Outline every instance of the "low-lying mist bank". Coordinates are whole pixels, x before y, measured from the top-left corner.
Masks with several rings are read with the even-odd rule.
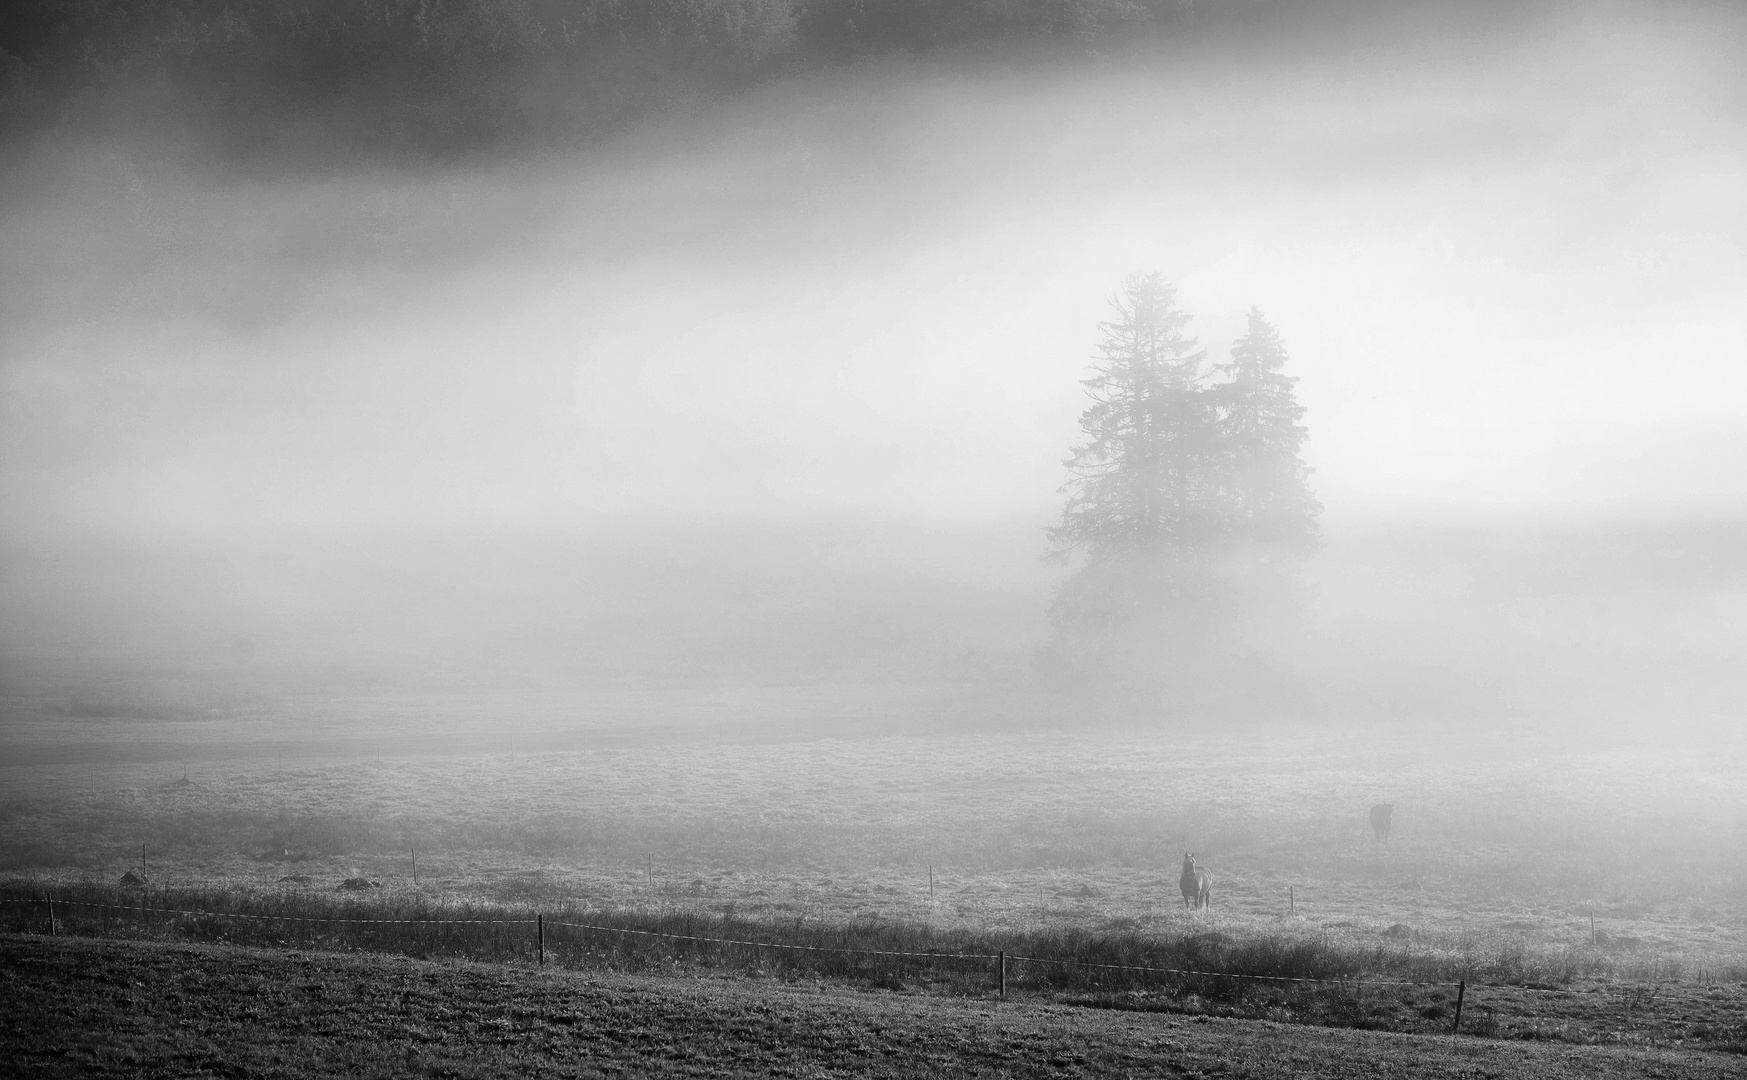
[[[1731,343],[1742,340],[1738,11],[1574,5],[1540,10],[1524,25],[1461,14],[1462,33],[1428,33],[1413,7],[1351,35],[1208,35],[1205,50],[1154,40],[1084,56],[1071,42],[1034,65],[936,50],[805,71],[671,113],[583,151],[249,172],[191,151],[148,123],[0,177],[0,660],[9,730],[87,732],[100,726],[287,719],[291,700],[336,719],[473,712],[472,729],[620,714],[619,726],[764,710],[896,723],[1087,722],[1101,715],[1452,723],[1705,733],[1741,699],[1743,445]],[[1304,452],[1329,520],[1297,612],[1244,645],[1200,657],[1158,701],[1117,701],[1050,675],[1046,611],[1062,572],[1038,563],[1104,302],[1124,273],[1153,267],[1179,285],[1192,331],[1217,363],[1251,304],[1279,325],[1311,433]],[[950,705],[863,694],[871,686],[952,687]],[[774,686],[811,694],[711,705],[711,691]],[[1595,506],[1678,508],[1609,520],[1578,517]],[[602,690],[692,693],[632,707]]]
[[[1012,723],[1087,722],[1102,713],[1193,723],[1210,716],[1343,724],[1401,720],[1489,725],[1702,733],[1729,718],[1745,687],[1737,659],[1747,639],[1747,524],[1497,521],[1460,524],[1407,522],[1337,525],[1305,573],[1297,612],[1182,674],[1163,702],[1106,702],[1098,689],[1050,677],[1047,601],[1065,572],[1038,559],[1038,534],[1015,525],[976,531],[842,524],[826,527],[724,525],[609,532],[326,533],[244,539],[222,546],[72,542],[10,548],[0,573],[7,716],[39,724],[265,718],[279,703],[468,694],[536,695],[519,726],[561,729],[566,699],[576,716],[626,690],[813,687],[814,697],[851,699],[868,686],[951,686],[1001,704],[980,712],[979,725],[1006,710]],[[747,724],[801,708],[829,717],[838,711],[817,701],[812,706],[741,704],[698,722]],[[646,708],[623,707],[624,726],[657,722]],[[912,728],[926,717],[891,714],[892,727]]]
[[[227,546],[99,544],[13,551],[6,561],[8,651],[18,662],[116,658],[116,674],[178,669],[269,691],[636,685],[729,685],[833,681],[1019,678],[1010,668],[1038,647],[1048,579],[1020,537],[956,534],[882,526],[798,527],[721,525],[574,534],[539,531],[277,535]]]

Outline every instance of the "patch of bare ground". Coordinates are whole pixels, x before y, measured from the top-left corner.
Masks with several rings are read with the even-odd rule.
[[[51,938],[13,934],[0,937],[1,1072],[16,1076],[686,1076],[959,1076],[1388,1077],[1677,1077],[1705,1080],[1744,1074],[1740,1056],[1688,1050],[1507,1043],[1482,1039],[1310,1028],[1254,1021],[1160,1015],[768,984],[761,981],[638,977],[348,954],[284,952],[215,945]]]

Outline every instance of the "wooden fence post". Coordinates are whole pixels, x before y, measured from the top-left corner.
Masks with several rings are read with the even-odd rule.
[[[543,967],[544,961],[544,947],[543,914],[537,913],[537,943],[538,965]]]
[[[1458,999],[1456,1006],[1453,1028],[1453,1032],[1459,1032],[1459,1028],[1465,994],[1465,979],[1459,983]]]
[[[1007,970],[1006,955],[1003,949],[998,954],[999,986],[999,999],[1005,1000],[1007,993]]]
[[[1295,917],[1295,886],[1289,886],[1289,917]]]

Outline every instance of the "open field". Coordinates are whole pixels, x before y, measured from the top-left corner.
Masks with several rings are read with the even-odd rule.
[[[1514,1043],[1459,1037],[1331,1030],[1258,1022],[850,991],[824,986],[778,986],[765,979],[661,979],[314,952],[298,954],[226,946],[90,941],[11,935],[0,938],[0,1006],[13,1021],[0,1030],[0,1064],[17,1076],[475,1076],[498,1075],[838,1076],[981,1075],[993,1076],[1422,1077],[1680,1077],[1701,1080],[1741,1075],[1741,1057],[1695,1051]]]
[[[422,743],[413,707],[362,742],[306,716],[299,751],[281,767],[273,734],[250,741],[244,722],[208,720],[214,738],[186,769],[139,748],[189,743],[199,720],[94,720],[79,751],[10,766],[1,840],[9,894],[46,890],[98,899],[145,854],[156,904],[313,915],[349,910],[422,918],[476,909],[764,940],[1015,953],[1297,975],[1410,979],[1438,985],[1353,993],[1220,993],[1180,980],[1072,977],[1015,965],[1014,993],[1118,1009],[1256,1016],[1411,1032],[1445,1028],[1455,980],[1569,988],[1570,996],[1493,988],[1471,1002],[1463,1026],[1500,1037],[1738,1049],[1747,1033],[1747,765],[1734,747],[1675,751],[1565,739],[1377,728],[1336,737],[1295,728],[1224,728],[1213,733],[1130,728],[824,737],[805,724],[806,696],[791,693],[790,714],[699,699],[671,725],[638,734],[596,723],[562,729],[537,710],[497,731],[501,752],[480,752],[490,730],[465,725],[459,707]],[[589,971],[742,973],[956,995],[986,993],[989,975],[821,966],[553,935],[553,961]],[[247,934],[168,921],[146,934],[525,961],[529,942],[445,946],[330,935]],[[1192,849],[1216,874],[1212,911],[1185,912],[1174,879],[1183,851]],[[1396,804],[1391,842],[1371,839],[1365,810],[1379,800]],[[347,877],[381,883],[361,894],[336,891]],[[87,920],[77,932],[143,932]]]
[[[1001,0],[299,0],[38,0],[0,13],[0,1075],[790,1076],[1747,1077],[1747,261],[1747,5],[1704,0]]]
[[[644,745],[550,753],[417,754],[410,739],[398,757],[277,763],[269,744],[227,760],[177,764],[78,764],[8,768],[2,854],[11,873],[46,881],[112,883],[145,852],[155,885],[274,889],[331,886],[347,876],[380,880],[388,893],[465,900],[581,900],[603,906],[677,908],[749,916],[905,920],[943,927],[1208,926],[1229,932],[1293,922],[1335,935],[1408,934],[1428,947],[1587,949],[1594,923],[1615,965],[1683,964],[1691,974],[1747,967],[1747,760],[1726,748],[1659,751],[1496,737],[1489,743],[1376,729],[1337,739],[1287,729],[1198,733],[1101,728],[1089,731],[736,741],[730,727],[695,727]],[[1211,914],[1185,915],[1174,879],[1183,851],[1193,849],[1217,877]],[[1376,844],[1364,819],[1369,805],[1396,804],[1393,840]],[[505,749],[538,736],[512,729],[497,736]]]

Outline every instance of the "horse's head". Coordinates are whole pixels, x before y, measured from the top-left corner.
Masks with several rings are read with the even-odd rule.
[[[1195,864],[1195,858],[1192,853],[1185,853],[1183,864],[1185,870],[1190,870],[1194,868]]]

